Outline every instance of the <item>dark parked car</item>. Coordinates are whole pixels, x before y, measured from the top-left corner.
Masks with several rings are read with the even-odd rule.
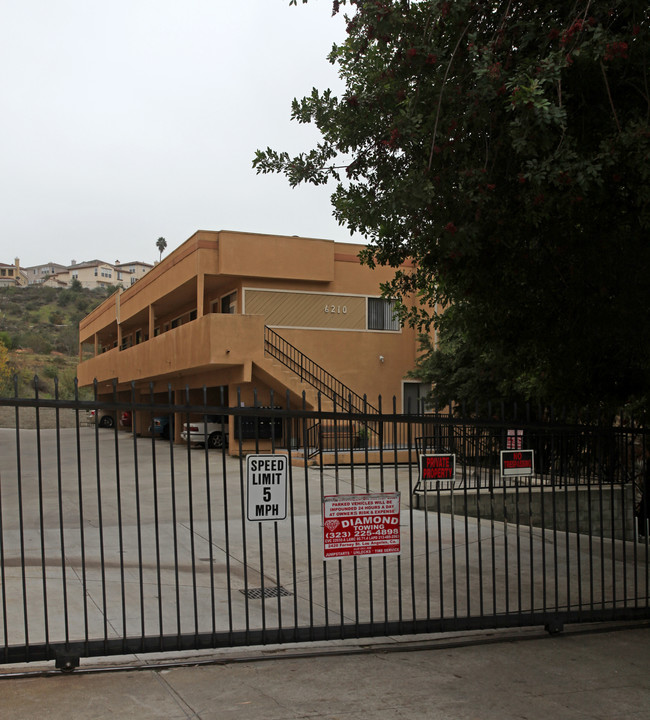
[[[149,427],[149,432],[155,437],[161,437],[168,440],[174,428],[173,417],[171,416],[160,416],[153,418],[152,423]]]

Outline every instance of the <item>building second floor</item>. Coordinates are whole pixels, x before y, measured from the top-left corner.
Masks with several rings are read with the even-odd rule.
[[[263,367],[269,329],[291,348],[335,376],[359,394],[400,394],[405,376],[414,368],[419,345],[416,330],[401,327],[394,313],[394,302],[381,296],[381,284],[392,278],[394,268],[369,268],[360,263],[358,255],[363,246],[318,239],[221,231],[217,232],[198,231],[134,285],[116,293],[80,322],[80,362],[78,372],[82,385],[94,380],[142,383],[181,378],[197,383],[219,368],[230,371],[252,365]]]

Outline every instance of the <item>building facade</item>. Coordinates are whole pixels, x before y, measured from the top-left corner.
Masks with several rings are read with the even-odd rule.
[[[46,283],[51,278],[58,274],[67,272],[67,266],[51,262],[49,262],[44,264],[26,267],[25,269],[29,285]],[[57,286],[56,282],[53,286]]]
[[[224,396],[229,406],[252,405],[254,391],[273,390],[281,406],[288,391],[292,404],[300,403],[303,390],[311,407],[317,406],[317,393],[299,377],[296,367],[287,367],[272,357],[278,345],[323,369],[323,373],[372,403],[381,395],[389,404],[396,395],[400,411],[407,396],[420,386],[406,376],[415,366],[419,343],[415,329],[401,327],[393,316],[391,301],[380,298],[380,283],[393,276],[393,268],[370,269],[359,262],[360,245],[338,244],[328,240],[222,231],[216,232],[199,231],[134,284],[108,299],[80,322],[80,361],[77,374],[81,386],[90,386],[96,378],[99,396],[109,398],[114,381],[121,400],[131,398],[131,382],[135,385],[138,401],[150,401],[152,387],[155,402],[167,402],[170,387],[177,402],[184,402],[189,387],[191,403],[202,403],[204,385],[208,388],[208,403],[217,405]],[[144,420],[135,429],[145,434]]]
[[[153,265],[140,261],[134,261],[126,263],[122,263],[117,259],[114,266],[116,274],[116,284],[126,288],[131,286],[152,269]]]
[[[149,271],[154,265],[140,261],[135,261],[121,264],[119,260],[113,264],[98,259],[78,263],[73,260],[69,266],[62,265],[50,262],[46,264],[33,266],[23,269],[29,284],[40,284],[51,287],[60,288],[69,287],[74,279],[79,281],[84,288],[93,289],[112,286],[129,287]]]
[[[28,283],[27,277],[24,271],[20,266],[20,262],[17,257],[13,265],[2,263],[0,263],[0,287],[22,287],[27,285]]]

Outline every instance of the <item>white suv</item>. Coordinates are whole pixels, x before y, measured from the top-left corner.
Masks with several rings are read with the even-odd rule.
[[[204,445],[207,437],[207,447],[212,448],[217,448],[228,447],[229,440],[228,421],[227,417],[207,415],[203,421],[203,419],[182,424],[181,439],[187,443],[188,437],[190,442]]]

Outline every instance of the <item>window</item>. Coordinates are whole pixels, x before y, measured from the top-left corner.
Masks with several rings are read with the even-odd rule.
[[[399,322],[394,315],[395,309],[395,301],[379,298],[368,298],[368,330],[381,330],[398,331],[400,328]]]
[[[237,294],[238,293],[234,292],[221,298],[221,313],[230,314],[235,314],[237,307]]]
[[[414,381],[405,381],[403,384],[403,413],[409,412],[415,414],[431,410],[431,403],[426,399],[431,389],[431,384]]]
[[[197,319],[197,310],[195,309],[189,312],[189,321],[192,321]]]

